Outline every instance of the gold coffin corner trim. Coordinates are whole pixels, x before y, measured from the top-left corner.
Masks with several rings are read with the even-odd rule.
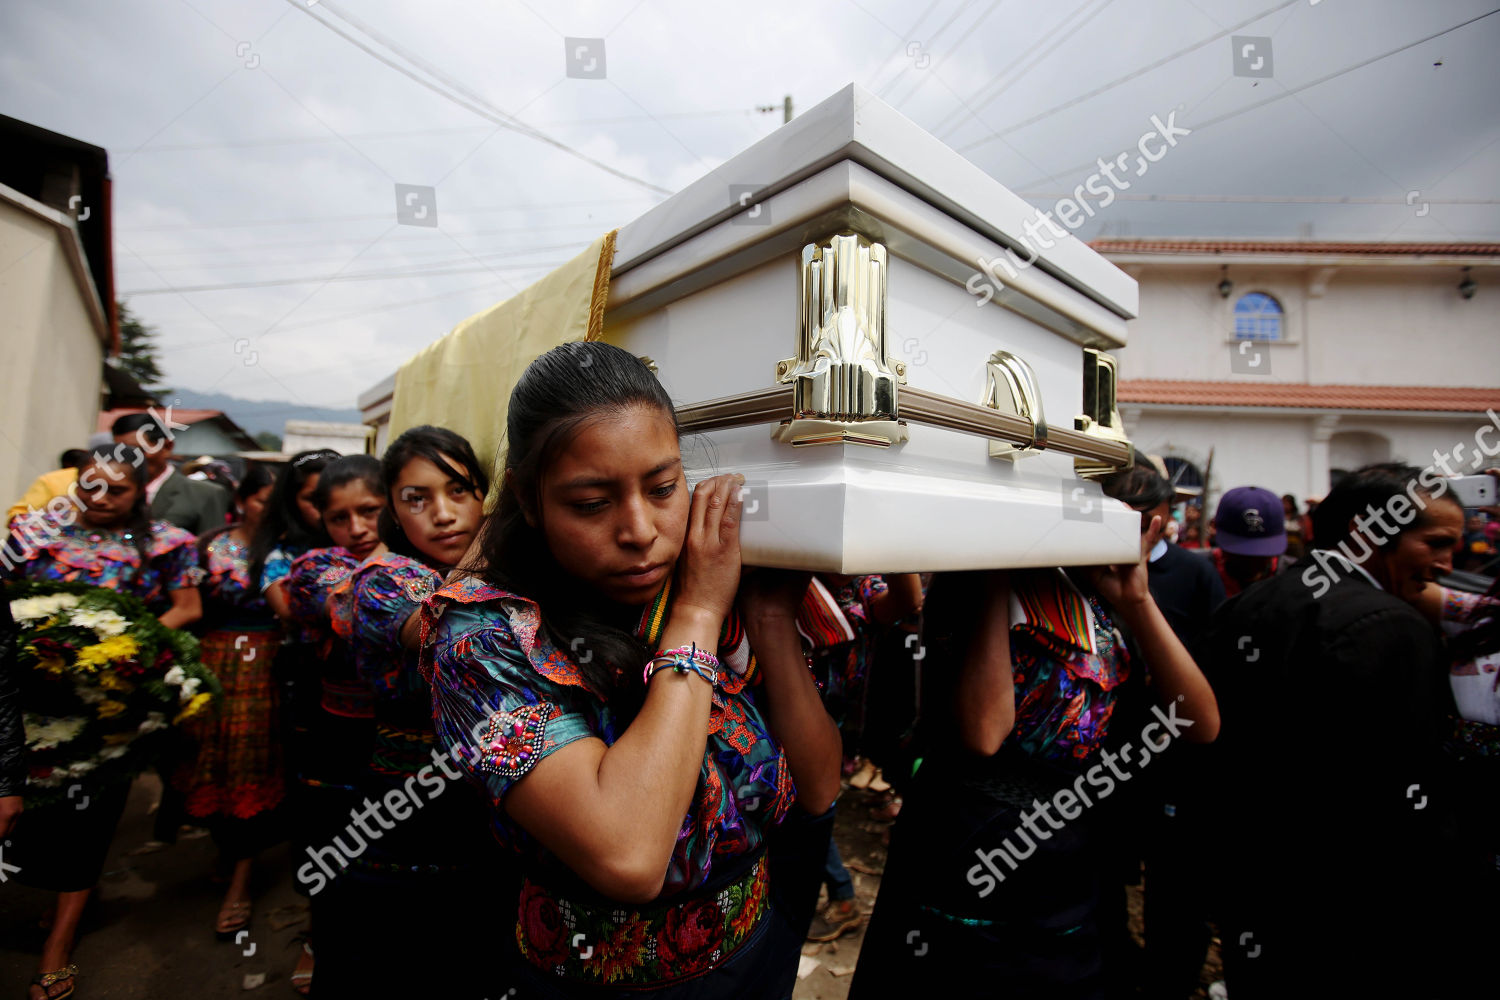
[[[905,422],[926,424],[1025,446],[1035,440],[1035,427],[1031,420],[907,385],[902,390],[902,415]],[[726,397],[677,407],[679,425],[684,433],[697,433],[790,420],[795,390],[789,385],[778,385]],[[1134,459],[1129,441],[1117,441],[1063,428],[1049,428],[1046,450],[1089,460],[1112,469],[1124,468]]]
[[[1075,460],[1075,472],[1082,477],[1095,478],[1107,475],[1134,462],[1133,446],[1126,435],[1123,420],[1118,411],[1116,397],[1118,377],[1117,359],[1107,353],[1087,347],[1084,352],[1082,401],[1084,412],[1074,419],[1077,432],[1095,439],[1119,444],[1124,447],[1126,456],[1123,462],[1102,462],[1091,456],[1078,456]]]
[[[1048,430],[1043,411],[1041,392],[1034,371],[1026,361],[1009,351],[1000,350],[993,353],[986,365],[986,389],[980,405],[1029,421],[1032,427],[1031,439],[1019,445],[1006,440],[990,440],[989,457],[1011,460],[1037,454],[1048,446]]]
[[[777,363],[777,381],[793,387],[792,415],[772,430],[774,439],[797,446],[848,443],[885,447],[907,440],[906,430],[899,418],[897,392],[906,367],[888,358],[885,327],[888,262],[886,247],[857,234],[842,234],[803,247],[800,263],[797,357]]]

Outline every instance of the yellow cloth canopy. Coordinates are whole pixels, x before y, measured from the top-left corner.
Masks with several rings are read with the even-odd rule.
[[[517,294],[459,323],[451,332],[422,350],[396,373],[389,432],[392,439],[407,429],[425,424],[445,427],[469,439],[480,461],[492,472],[492,499],[498,486],[508,401],[511,390],[529,363],[556,345],[572,341],[601,339],[617,230],[598,238],[586,251]]]

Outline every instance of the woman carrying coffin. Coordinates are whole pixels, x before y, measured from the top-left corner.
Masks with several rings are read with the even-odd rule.
[[[1102,846],[1112,834],[1108,816],[1133,776],[1176,738],[1202,743],[1214,739],[1219,719],[1211,688],[1149,595],[1145,558],[1161,535],[1162,518],[1154,516],[1142,537],[1142,561],[1122,566],[937,575],[925,603],[925,665],[940,688],[923,699],[950,708],[925,720],[928,751],[895,827],[885,873],[851,988],[850,998],[893,996],[918,988],[989,987],[1011,997],[1083,1000],[1111,995],[1104,955],[1109,928],[1101,927],[1101,898],[1119,878]],[[1140,730],[1112,732],[1124,682],[1145,671],[1156,704]]]
[[[509,399],[504,490],[480,540],[476,571],[439,589],[423,609],[423,668],[431,679],[439,738],[491,798],[496,833],[519,852],[524,869],[517,915],[497,909],[495,923],[512,924],[519,951],[520,995],[530,997],[633,995],[754,998],[790,996],[801,940],[772,905],[764,837],[794,804],[815,816],[826,812],[838,791],[839,738],[804,664],[794,620],[808,577],[766,573],[748,578],[738,613],[740,476],[723,475],[702,482],[688,495],[673,404],[646,365],[622,350],[597,342],[556,347],[529,366]]]

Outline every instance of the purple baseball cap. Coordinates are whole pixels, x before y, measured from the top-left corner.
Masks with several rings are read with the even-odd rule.
[[[1214,519],[1217,546],[1227,553],[1250,556],[1276,556],[1284,553],[1287,546],[1283,507],[1280,497],[1266,489],[1248,486],[1230,489],[1220,499]]]

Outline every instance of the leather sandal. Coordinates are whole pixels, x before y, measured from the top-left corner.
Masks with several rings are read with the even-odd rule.
[[[59,1000],[72,995],[75,989],[75,985],[72,981],[78,972],[77,966],[71,963],[63,968],[34,976],[29,985],[39,986],[48,1000]],[[66,980],[68,984],[65,992],[55,994],[51,992],[51,987]]]
[[[314,969],[306,969],[304,970],[294,970],[290,977],[291,987],[301,995],[306,996],[310,995]],[[314,954],[310,944],[304,937],[301,942],[302,954],[313,959]]]

